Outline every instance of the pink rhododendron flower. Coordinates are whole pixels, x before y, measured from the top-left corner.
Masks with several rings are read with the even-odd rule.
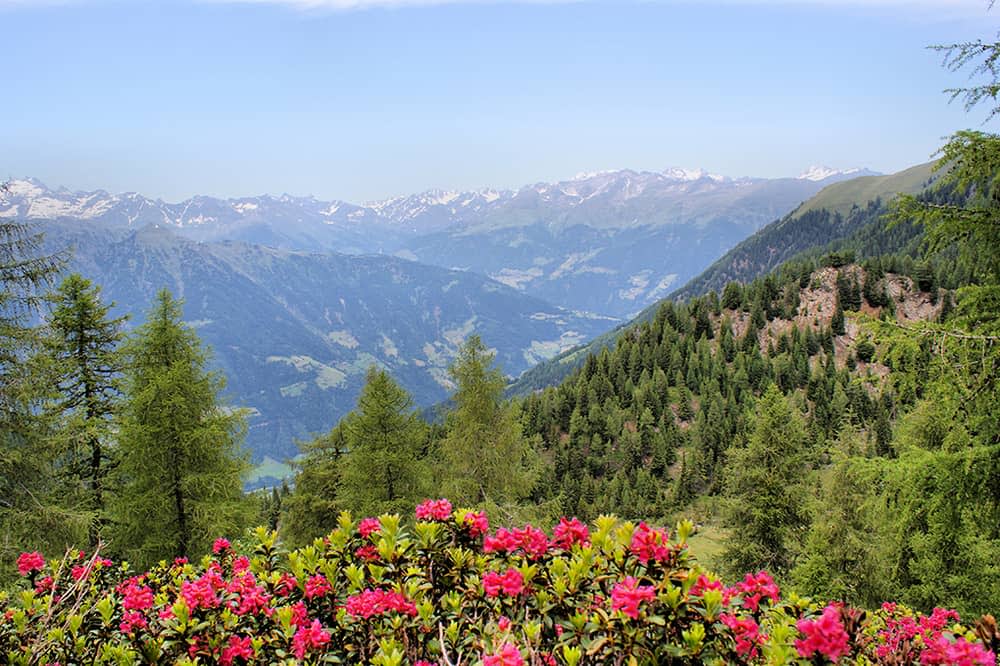
[[[216,590],[207,574],[194,581],[186,581],[181,584],[181,595],[190,610],[194,610],[200,608],[214,608],[220,605],[220,600],[216,594]]]
[[[381,528],[381,524],[378,518],[370,517],[361,520],[358,527],[359,534],[363,538],[367,538],[372,534],[380,532]]]
[[[348,597],[345,603],[345,608],[348,613],[356,617],[368,618],[374,615],[390,612],[398,612],[413,616],[417,614],[416,606],[399,592],[379,589],[367,589],[362,593]]]
[[[483,575],[482,581],[485,593],[490,597],[494,597],[498,596],[502,593],[508,596],[516,596],[521,594],[524,590],[524,579],[522,574],[517,569],[511,568],[502,574],[490,571]]]
[[[228,591],[237,595],[239,600],[230,604],[238,615],[254,614],[262,612],[267,615],[271,611],[269,604],[271,598],[262,587],[258,585],[255,576],[251,573],[246,573],[235,578],[227,586]]]
[[[523,551],[530,559],[536,559],[545,555],[548,549],[548,539],[544,532],[527,524],[524,528],[509,530],[505,528],[498,529],[495,535],[485,537],[483,547],[484,552],[498,552],[502,551],[512,554],[519,550]]]
[[[483,666],[524,666],[525,662],[517,646],[507,641],[496,654],[490,655],[484,655],[483,662]]]
[[[37,581],[35,588],[35,592],[38,594],[43,594],[54,590],[54,579],[50,576],[46,576]]]
[[[143,611],[152,607],[154,602],[154,597],[152,589],[147,586],[142,585],[134,578],[126,581],[118,587],[123,596],[122,607],[126,610]]]
[[[553,530],[553,537],[551,543],[554,547],[566,550],[570,549],[574,544],[578,544],[582,546],[588,546],[590,543],[588,527],[576,518],[568,519],[563,516]]]
[[[274,587],[274,591],[277,596],[284,597],[288,596],[291,592],[297,588],[298,584],[296,578],[288,573],[282,573],[282,574],[278,582]]]
[[[219,538],[215,540],[212,550],[214,554],[219,554],[230,549],[231,545],[227,539],[223,538]]]
[[[508,617],[504,616],[499,616],[497,624],[500,631],[504,632],[508,632],[511,626],[511,621]]]
[[[820,618],[815,620],[800,619],[796,624],[797,628],[806,638],[796,640],[795,645],[799,655],[806,658],[818,653],[835,662],[850,652],[849,637],[844,628],[840,616],[840,609],[837,605],[829,604],[824,610]]]
[[[232,666],[236,658],[242,658],[246,663],[254,657],[254,651],[252,645],[252,641],[250,637],[231,636],[227,645],[222,651],[220,662],[221,666]]]
[[[640,586],[634,577],[629,576],[614,586],[611,596],[613,610],[620,610],[625,614],[634,619],[638,618],[639,612],[639,606],[642,601],[651,601],[656,597],[655,588],[651,586]]]
[[[744,607],[754,612],[758,610],[760,602],[765,597],[775,604],[780,599],[780,592],[779,588],[770,575],[766,571],[761,571],[756,574],[746,574],[745,579],[736,585],[736,591],[742,598],[742,603]]]
[[[247,571],[251,568],[250,560],[245,556],[241,555],[233,560],[232,566],[233,574],[235,575],[239,575]]]
[[[650,560],[661,562],[669,561],[671,554],[668,531],[664,529],[659,530],[651,528],[644,522],[640,523],[633,533],[630,546],[630,550],[644,566]]]
[[[292,626],[299,627],[303,627],[307,626],[309,620],[308,616],[308,612],[303,601],[299,601],[291,606],[292,614],[290,622]]]
[[[19,555],[17,559],[17,568],[20,575],[27,576],[33,573],[41,571],[45,565],[45,559],[38,551],[32,552],[25,552]]]
[[[367,545],[357,548],[354,553],[356,558],[366,561],[375,561],[379,559],[380,555],[377,547],[373,544],[367,544]]]
[[[313,620],[311,625],[307,627],[302,627],[297,630],[293,638],[293,652],[296,658],[300,660],[304,658],[306,652],[325,646],[331,639],[331,635],[323,629],[319,620]]]
[[[438,500],[427,500],[416,507],[416,517],[419,520],[434,521],[448,521],[451,517],[453,508],[450,502],[446,499],[440,499]]]
[[[467,530],[472,537],[477,537],[486,534],[489,529],[489,523],[486,513],[482,511],[479,512],[467,511],[459,518],[459,524]]]
[[[952,642],[945,637],[940,635],[926,641],[925,648],[920,655],[920,662],[922,666],[995,666],[996,660],[994,654],[978,643],[970,643],[960,636],[956,641]]]
[[[332,590],[332,587],[323,575],[318,574],[308,578],[304,586],[304,595],[307,599],[311,599],[324,596]]]
[[[147,621],[145,617],[141,612],[133,611],[124,614],[121,622],[119,628],[122,633],[131,634],[135,628],[147,628]]]
[[[740,618],[730,614],[722,613],[719,618],[722,623],[731,630],[735,641],[735,648],[738,655],[743,656],[756,657],[758,652],[758,646],[763,637],[759,632],[759,625],[752,617]]]

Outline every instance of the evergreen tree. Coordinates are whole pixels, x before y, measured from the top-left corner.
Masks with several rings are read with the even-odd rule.
[[[0,221],[0,580],[13,570],[11,559],[24,548],[60,551],[86,533],[87,517],[66,506],[55,483],[55,450],[51,443],[50,421],[41,410],[44,400],[50,396],[52,384],[41,348],[38,330],[30,324],[42,301],[42,293],[55,277],[61,265],[62,257],[42,255],[40,251],[42,236],[23,223],[3,217]],[[6,190],[0,185],[0,198]]]
[[[731,459],[728,467],[727,492],[730,502],[729,520],[733,529],[724,556],[729,572],[736,573],[766,569],[779,576],[787,573],[793,564],[796,546],[809,523],[804,501],[803,475],[806,471],[805,458],[807,435],[801,415],[790,405],[773,383],[765,392],[756,406],[751,433],[746,448],[731,450]]]
[[[113,305],[102,305],[99,289],[77,273],[67,277],[50,297],[53,307],[46,338],[46,348],[55,361],[57,396],[49,407],[58,420],[56,438],[62,472],[69,480],[68,497],[79,498],[78,506],[93,515],[88,540],[92,549],[97,544],[105,512],[105,480],[114,459],[112,438],[113,422],[121,396],[119,383],[124,364],[118,346],[123,337],[121,327],[126,317],[112,318],[108,314]]]
[[[338,501],[338,488],[340,484],[341,460],[347,449],[345,429],[349,417],[345,417],[329,432],[299,446],[302,456],[294,463],[298,470],[295,477],[294,490],[282,500],[281,536],[292,544],[304,545],[320,535],[327,534],[337,526],[337,517],[342,508]]]
[[[345,422],[344,433],[347,452],[342,461],[338,499],[342,507],[358,514],[375,516],[385,513],[408,513],[424,494],[425,465],[420,455],[427,439],[427,428],[413,410],[411,397],[383,370],[372,367],[369,371],[355,410]]]
[[[445,493],[459,504],[494,507],[512,507],[523,501],[531,492],[538,474],[539,460],[531,444],[523,435],[516,406],[503,402],[504,379],[499,369],[492,367],[494,358],[477,335],[472,335],[464,344],[449,371],[458,388],[453,398],[455,407],[446,420],[447,434],[440,443]]]
[[[121,488],[112,505],[116,549],[142,568],[161,559],[182,556],[198,557],[208,551],[214,538],[240,529],[248,517],[249,504],[243,499],[241,476],[249,468],[240,449],[245,429],[244,412],[223,407],[218,396],[225,382],[220,375],[205,369],[207,354],[193,330],[181,322],[181,304],[165,289],[160,292],[146,322],[127,343],[126,399],[120,417],[120,461],[116,476]]]

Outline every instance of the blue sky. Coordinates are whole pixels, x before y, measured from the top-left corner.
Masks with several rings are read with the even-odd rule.
[[[33,175],[54,186],[140,192],[174,201],[197,193],[224,196],[282,192],[363,201],[432,188],[512,187],[598,169],[700,167],[725,175],[794,176],[812,163],[838,167],[864,166],[888,172],[927,160],[946,135],[963,127],[980,127],[986,113],[967,114],[940,91],[966,81],[965,75],[948,73],[926,45],[980,37],[994,39],[1000,26],[1000,7],[989,13],[981,0],[676,0],[551,2],[360,0],[65,0],[0,0],[4,39],[3,102],[0,106],[0,177]]]

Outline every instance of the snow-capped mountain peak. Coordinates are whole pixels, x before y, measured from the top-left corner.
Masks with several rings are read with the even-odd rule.
[[[701,168],[694,169],[690,169],[678,167],[671,167],[664,170],[662,174],[669,179],[689,182],[699,180],[705,178],[718,182],[726,180],[726,177],[716,174],[712,174]]]
[[[862,169],[857,167],[840,170],[830,168],[826,166],[812,165],[804,172],[797,177],[797,179],[817,182],[829,179],[835,177],[848,177],[860,174]]]

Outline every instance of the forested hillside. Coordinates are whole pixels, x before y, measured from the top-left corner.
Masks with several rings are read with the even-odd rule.
[[[786,262],[802,259],[814,259],[835,253],[850,259],[862,259],[892,254],[916,258],[920,256],[922,229],[906,222],[891,226],[887,224],[888,204],[898,192],[923,192],[932,180],[930,165],[921,165],[890,176],[867,176],[830,185],[786,216],[773,222],[739,243],[704,271],[669,296],[670,301],[682,301],[714,291],[719,292],[731,281],[746,283],[776,270]],[[599,354],[602,349],[613,346],[617,337],[632,324],[652,320],[660,306],[655,304],[642,312],[631,322],[602,335],[580,347],[566,351],[531,368],[513,382],[509,390],[511,395],[524,395],[531,391],[555,385],[580,366],[589,354]],[[927,200],[946,200],[945,192],[921,194]]]

